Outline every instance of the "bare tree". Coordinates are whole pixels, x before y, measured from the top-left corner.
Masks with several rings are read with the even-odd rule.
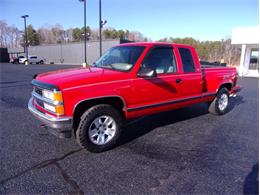
[[[53,41],[55,43],[59,43],[64,41],[64,32],[63,27],[59,24],[55,24],[57,25],[54,25],[51,29]]]
[[[17,27],[13,26],[8,26],[6,22],[2,20],[0,20],[0,47],[6,47],[11,48],[18,47],[20,46],[21,38],[21,34],[22,34]]]
[[[7,47],[7,27],[8,27],[5,21],[1,20],[0,21],[0,47]]]
[[[70,28],[66,30],[66,40],[64,41],[68,42],[72,42],[73,40],[73,30],[74,29]]]
[[[53,26],[46,25],[38,29],[38,31],[37,31],[39,35],[40,40],[40,44],[52,44],[59,43],[64,41],[64,35],[65,31],[64,31],[62,26],[58,24],[57,24]]]

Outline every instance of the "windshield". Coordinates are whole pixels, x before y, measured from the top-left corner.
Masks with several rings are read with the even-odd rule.
[[[103,56],[102,54],[101,58],[96,61],[93,65],[93,66],[98,67],[107,68],[122,71],[129,71],[135,64],[138,58],[139,58],[145,47],[143,46],[119,46],[109,49]]]

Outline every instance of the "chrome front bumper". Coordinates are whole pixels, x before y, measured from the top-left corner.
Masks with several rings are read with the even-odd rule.
[[[43,124],[49,131],[51,133],[55,135],[60,138],[67,138],[71,137],[72,133],[72,128],[73,122],[72,117],[56,117],[43,113],[35,108],[32,103],[32,99],[34,98],[31,98],[28,103],[28,108],[31,113],[39,120],[43,123]]]

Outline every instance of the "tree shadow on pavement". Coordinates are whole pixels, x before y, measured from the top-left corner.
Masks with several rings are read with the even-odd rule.
[[[244,194],[258,194],[259,192],[259,177],[258,175],[259,165],[258,163],[253,166],[251,171],[247,176],[244,182],[243,191]]]

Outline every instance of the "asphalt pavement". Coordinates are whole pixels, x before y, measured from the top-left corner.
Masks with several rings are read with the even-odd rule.
[[[258,154],[259,94],[258,78],[240,78],[239,83],[244,89],[236,97],[231,99],[231,104],[228,113],[222,116],[216,116],[208,113],[206,104],[200,104],[185,108],[141,118],[130,122],[124,131],[121,145],[109,151],[97,154],[86,151],[80,148],[74,139],[59,139],[49,133],[44,129],[40,127],[40,123],[27,111],[27,103],[31,95],[32,88],[30,82],[34,74],[47,71],[75,67],[66,65],[25,65],[0,64],[1,77],[0,86],[1,99],[0,104],[1,113],[0,144],[0,194],[49,194],[53,193],[58,194],[172,194],[185,194],[189,193],[204,194],[253,194],[258,193],[258,170],[259,158]]]

